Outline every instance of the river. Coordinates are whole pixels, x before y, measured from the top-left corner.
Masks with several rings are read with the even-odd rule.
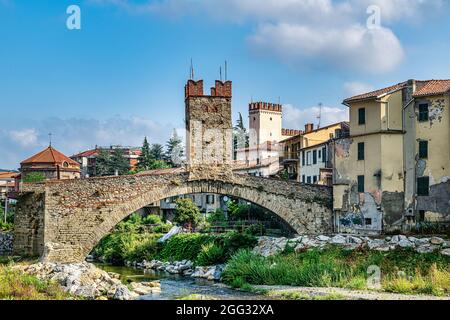
[[[176,275],[172,275],[165,272],[156,272],[152,270],[144,270],[121,266],[114,266],[102,264],[96,264],[96,266],[108,272],[112,272],[120,274],[123,279],[127,282],[142,282],[159,280],[161,284],[161,292],[143,296],[138,299],[143,300],[174,300],[193,295],[210,300],[264,300],[265,296],[235,290],[228,287],[221,283],[202,279],[198,279]]]

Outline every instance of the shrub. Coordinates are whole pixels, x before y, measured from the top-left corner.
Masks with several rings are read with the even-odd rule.
[[[225,259],[224,248],[214,243],[209,243],[205,245],[202,245],[202,248],[196,260],[197,265],[206,266],[213,265],[226,262],[225,261]]]
[[[142,219],[142,224],[146,225],[150,225],[163,224],[162,220],[161,219],[158,215],[149,215]]]
[[[178,234],[170,238],[163,244],[162,249],[158,254],[157,258],[161,260],[170,261],[175,261],[188,260],[195,261],[198,255],[202,249],[202,246],[213,242],[214,237],[204,234],[193,233],[191,234]]]

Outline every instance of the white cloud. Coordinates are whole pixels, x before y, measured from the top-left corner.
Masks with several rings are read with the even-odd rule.
[[[89,0],[96,3],[117,5],[133,13],[148,13],[171,16],[195,15],[200,19],[213,18],[234,23],[246,23],[254,26],[254,30],[248,36],[250,47],[255,52],[280,59],[286,63],[304,68],[323,69],[333,69],[382,74],[393,70],[403,61],[404,51],[400,41],[391,29],[392,24],[400,21],[404,23],[414,23],[437,12],[446,4],[445,0],[263,0],[162,0],[158,1],[132,0]],[[371,5],[380,6],[382,28],[374,30],[367,29],[365,24],[368,17],[366,10]]]
[[[294,106],[290,104],[285,104],[287,105],[283,105],[283,127],[291,129],[304,129],[304,125],[307,123],[313,123],[316,127],[318,123],[318,117],[321,109],[317,106],[306,108],[299,108]],[[321,116],[321,127],[326,126],[331,124],[340,122],[344,121],[348,121],[348,109],[344,108],[330,107],[322,107]]]
[[[161,124],[148,119],[135,117],[127,118],[117,116],[105,120],[73,118],[69,119],[51,118],[33,122],[33,128],[15,129],[9,129],[5,128],[0,131],[0,168],[17,168],[20,162],[46,147],[49,139],[48,132],[52,133],[53,146],[62,152],[69,156],[79,152],[93,148],[97,145],[102,146],[118,145],[129,146],[141,146],[145,135],[151,143],[157,143],[164,144],[170,137],[175,126],[171,124]]]
[[[10,138],[15,142],[23,146],[32,146],[36,145],[38,139],[36,130],[34,129],[23,129],[21,130],[14,130],[10,132]]]
[[[360,82],[348,82],[344,84],[344,91],[345,97],[350,97],[365,93],[367,93],[375,90],[375,89],[372,85]]]
[[[327,28],[323,29],[297,24],[265,24],[260,26],[255,34],[248,39],[254,50],[279,57],[287,63],[302,67],[327,68],[336,68],[340,70],[352,70],[375,73],[382,73],[390,71],[402,61],[404,54],[401,44],[391,30],[385,28],[369,30],[360,25],[352,25],[347,27],[331,29]]]

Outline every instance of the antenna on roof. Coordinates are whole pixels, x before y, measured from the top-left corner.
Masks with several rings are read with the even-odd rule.
[[[318,129],[320,129],[321,125],[322,109],[323,104],[321,103],[318,104],[319,108],[319,116],[316,118],[319,120],[318,123]]]
[[[52,133],[51,132],[47,135],[49,135],[49,147],[53,146],[52,145]]]
[[[227,62],[225,59],[225,81],[227,81]]]
[[[190,79],[193,80],[194,80],[194,72],[193,61],[191,57],[190,72]]]
[[[220,66],[220,71],[219,69],[220,77],[220,81],[224,80],[222,78],[222,66]]]

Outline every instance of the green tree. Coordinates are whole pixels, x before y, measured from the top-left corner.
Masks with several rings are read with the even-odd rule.
[[[141,149],[141,154],[138,159],[138,170],[141,171],[150,170],[153,160],[151,153],[151,148],[146,136],[144,139],[143,145]]]
[[[151,170],[162,169],[166,169],[171,168],[165,161],[161,160],[156,160],[154,161],[153,161],[149,169]]]
[[[166,148],[167,149],[165,155],[164,160],[172,167],[179,167],[181,166],[184,155],[183,147],[181,138],[180,138],[177,133],[174,129],[172,137],[167,141]]]
[[[159,161],[164,159],[164,155],[163,146],[160,144],[153,144],[150,150],[150,155],[152,160],[153,159],[155,161]]]
[[[123,150],[121,149],[115,149],[111,157],[110,165],[111,167],[110,172],[111,170],[114,174],[117,171],[119,175],[123,175],[128,173],[130,170],[130,164],[127,158],[124,157]]]
[[[243,118],[241,113],[239,113],[239,117],[236,124],[233,129],[233,154],[235,161],[237,158],[237,150],[239,149],[248,148],[249,146],[249,136],[244,125]]]
[[[202,217],[199,209],[191,199],[187,198],[180,198],[176,200],[175,218],[174,221],[182,225],[188,225],[190,231],[194,227],[200,222]]]
[[[94,176],[104,176],[111,175],[114,173],[111,169],[111,156],[109,152],[105,150],[100,150],[98,155],[97,156],[95,161],[94,172]]]
[[[37,172],[28,172],[30,173],[26,173],[24,179],[23,177],[23,182],[30,183],[36,183],[41,182],[45,180],[45,177],[43,173]]]

